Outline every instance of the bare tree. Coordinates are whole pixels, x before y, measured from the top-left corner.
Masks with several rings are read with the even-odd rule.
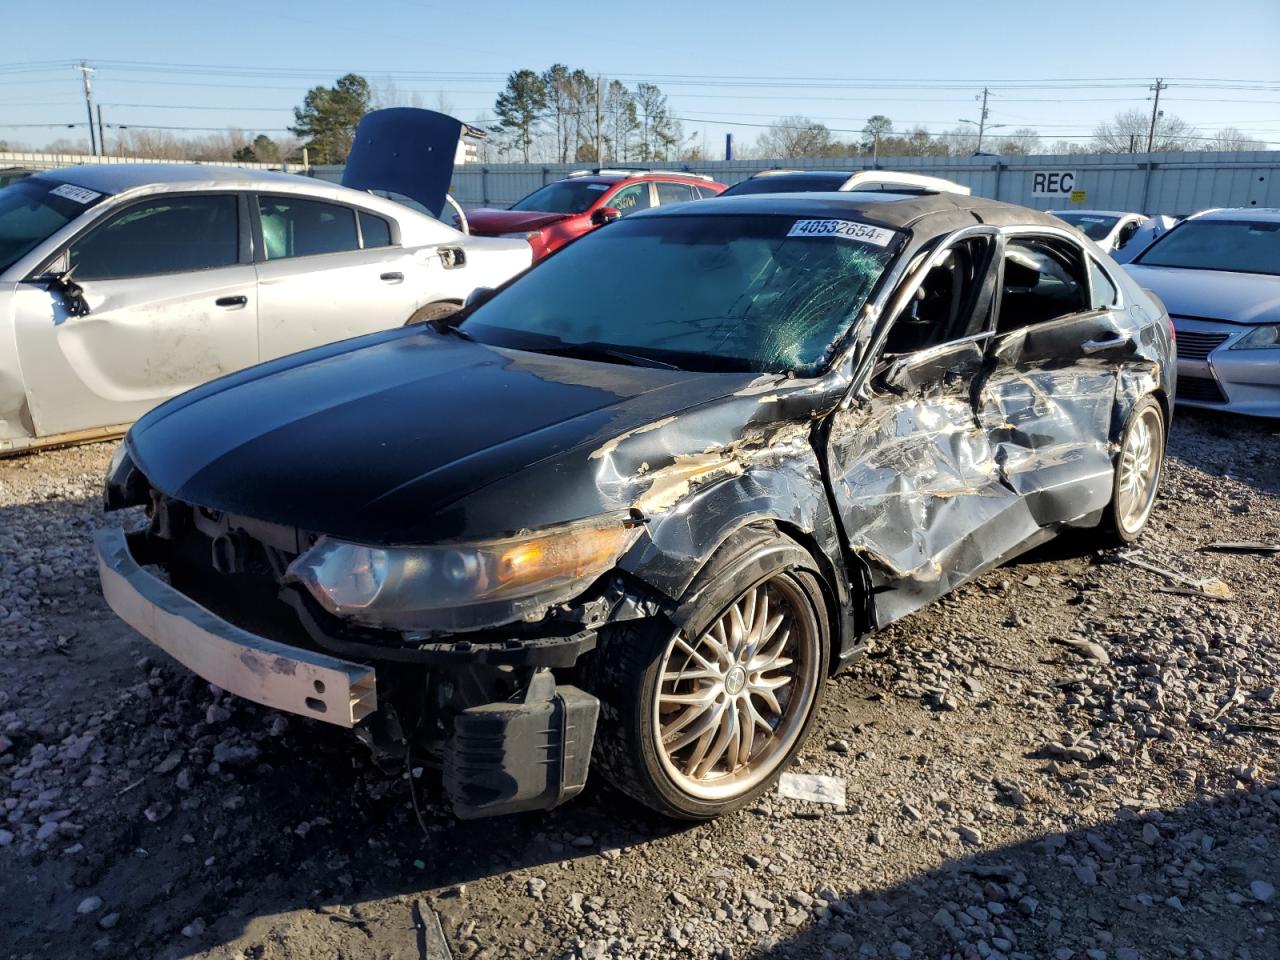
[[[832,135],[826,126],[800,114],[781,118],[760,134],[757,140],[756,150],[762,157],[777,158],[819,157],[827,154],[832,145]]]
[[[874,157],[879,155],[881,143],[893,130],[892,120],[887,116],[878,114],[869,117],[862,131],[864,137],[863,146],[864,150],[872,153]]]
[[[1025,127],[1015,129],[1010,133],[997,138],[995,142],[997,152],[1006,155],[1027,155],[1039,152],[1041,140],[1039,133],[1035,129]]]
[[[1148,137],[1151,131],[1151,115],[1136,109],[1119,113],[1110,121],[1103,122],[1094,129],[1092,145],[1094,151],[1100,153],[1146,152]],[[1190,124],[1178,117],[1161,113],[1156,120],[1152,142],[1152,152],[1180,151],[1192,148],[1196,131]]]
[[[1216,132],[1212,138],[1204,142],[1203,146],[1204,150],[1227,152],[1254,151],[1267,150],[1267,145],[1264,141],[1247,135],[1236,127],[1224,127]]]

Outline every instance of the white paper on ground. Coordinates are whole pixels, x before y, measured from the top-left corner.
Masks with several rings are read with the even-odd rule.
[[[827,776],[783,773],[778,781],[778,795],[788,798],[835,805],[844,808],[846,801],[846,784],[845,779]]]

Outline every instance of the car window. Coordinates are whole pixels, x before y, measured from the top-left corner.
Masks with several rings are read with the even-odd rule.
[[[975,312],[994,251],[994,241],[988,237],[975,237],[955,244],[929,271],[906,306],[894,320],[885,342],[884,353],[895,355],[907,354],[935,346],[979,332],[985,327],[990,312],[988,308],[979,316]]]
[[[1266,221],[1188,220],[1166,233],[1142,253],[1134,262],[1142,265],[1280,275],[1280,220]]]
[[[1114,216],[1081,213],[1059,212],[1056,216],[1073,226],[1086,236],[1095,241],[1100,241],[1105,239],[1121,218]]]
[[[1121,228],[1117,236],[1115,245],[1117,250],[1123,248],[1134,236],[1141,225],[1140,221],[1134,220],[1127,223]]]
[[[656,184],[658,195],[658,201],[660,205],[664,205],[690,201],[695,198],[693,188],[687,184],[672,182],[660,182]]]
[[[713,198],[720,195],[718,191],[710,187],[703,186],[694,188],[699,197],[703,199]]]
[[[198,196],[170,195],[131,206],[85,236],[73,242],[69,249],[69,267],[74,268],[76,280],[98,280],[207,270],[237,264],[239,257],[238,198],[233,194]]]
[[[364,211],[359,211],[359,217],[362,245],[364,249],[392,246],[392,241],[390,224],[387,220]]]
[[[509,208],[513,210],[577,214],[587,211],[611,185],[607,182],[589,181],[578,179],[569,179],[549,184],[537,190],[518,201]]]
[[[104,199],[104,194],[38,176],[11,184],[0,191],[0,271],[6,270],[46,239]]]
[[[625,219],[571,243],[473,310],[460,324],[465,333],[488,344],[553,353],[609,349],[694,371],[739,370],[808,373],[824,365],[859,314],[902,244],[901,233],[855,221],[798,219],[793,216],[729,214],[705,216],[675,212],[671,216]]]
[[[266,259],[270,260],[355,250],[359,248],[354,211],[350,208],[315,200],[293,197],[259,197],[259,206]]]
[[[623,217],[650,207],[649,182],[643,182],[625,186],[612,195],[612,197],[605,201],[605,205],[617,209]]]
[[[1105,309],[1114,305],[1117,298],[1117,289],[1106,272],[1096,260],[1089,258],[1089,266],[1092,294],[1092,308],[1097,309]]]
[[[1004,280],[997,326],[999,334],[1091,309],[1080,251],[1074,245],[1051,238],[1017,237],[1009,240],[1005,247]]]
[[[815,191],[837,191],[847,180],[850,174],[837,173],[835,174],[803,174],[758,176],[742,181],[729,187],[722,195],[744,195],[770,193],[810,192]]]

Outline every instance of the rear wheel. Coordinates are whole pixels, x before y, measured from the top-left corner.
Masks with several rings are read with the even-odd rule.
[[[829,642],[821,589],[815,576],[795,561],[806,555],[798,547],[778,552],[775,533],[767,567],[755,567],[756,580],[725,599],[722,592],[706,590],[705,597],[720,596],[713,609],[693,610],[687,631],[660,617],[603,630],[594,662],[594,687],[603,704],[595,763],[615,786],[664,815],[687,819],[709,819],[745,806],[765,792],[800,749],[816,715],[827,675]],[[690,594],[701,595],[696,583]]]
[[[1123,545],[1135,541],[1144,529],[1153,508],[1163,470],[1166,434],[1166,428],[1163,410],[1155,399],[1149,396],[1139,401],[1131,413],[1122,432],[1113,483],[1113,495],[1100,529],[1104,538],[1112,544]]]

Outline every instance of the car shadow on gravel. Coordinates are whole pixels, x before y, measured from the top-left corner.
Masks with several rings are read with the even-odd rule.
[[[1104,957],[1108,960],[1160,960],[1170,957],[1280,958],[1280,851],[1280,784],[1235,788],[1176,809],[1147,809],[1136,799],[1120,807],[1115,819],[959,857],[892,887],[826,891],[837,909],[791,936],[773,939],[747,955],[760,960],[863,957],[902,958]]]
[[[1228,476],[1252,487],[1262,494],[1280,495],[1280,420],[1249,417],[1203,409],[1179,408],[1175,411],[1169,438],[1168,457],[1200,469],[1213,476]]]

